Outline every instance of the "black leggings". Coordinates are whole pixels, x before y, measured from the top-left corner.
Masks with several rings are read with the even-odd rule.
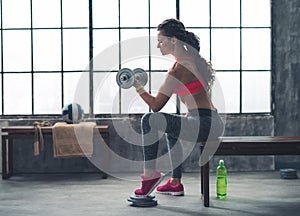
[[[156,112],[158,113],[145,113],[141,120],[142,128],[144,157],[144,169],[156,169],[156,164],[159,142],[159,132],[165,133],[167,142],[168,148],[172,171],[172,178],[181,178],[182,174],[183,151],[182,148],[181,141],[199,142],[217,138],[223,134],[224,126],[223,122],[217,112],[207,109],[193,109],[195,110],[190,110],[186,116],[180,115]]]

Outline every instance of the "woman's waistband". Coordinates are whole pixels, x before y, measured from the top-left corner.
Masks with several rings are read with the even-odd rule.
[[[188,110],[187,116],[205,116],[203,115],[207,116],[218,115],[218,112],[214,110],[202,108],[197,108],[199,109],[194,109]]]

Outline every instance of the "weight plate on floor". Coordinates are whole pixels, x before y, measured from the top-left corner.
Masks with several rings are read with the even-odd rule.
[[[280,169],[280,175],[282,179],[295,179],[299,178],[297,176],[297,171],[294,169]]]
[[[134,207],[152,207],[157,206],[157,199],[156,201],[155,196],[145,196],[147,197],[141,196],[137,196],[133,195],[128,198],[128,200],[131,204],[130,205]]]

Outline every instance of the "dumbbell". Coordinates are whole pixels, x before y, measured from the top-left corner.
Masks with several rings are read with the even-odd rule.
[[[133,86],[135,79],[142,85],[145,86],[148,81],[148,77],[146,72],[141,68],[137,68],[132,71],[132,70],[128,68],[124,68],[119,70],[116,76],[116,81],[119,86],[124,89],[127,89]]]

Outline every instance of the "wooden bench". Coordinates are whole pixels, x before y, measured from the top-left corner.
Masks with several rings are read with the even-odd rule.
[[[300,155],[300,137],[291,137],[277,136],[273,137],[269,136],[244,136],[240,137],[221,137],[219,141],[215,142],[207,142],[200,146],[201,158],[200,158],[202,166],[201,167],[201,192],[203,203],[205,207],[209,207],[209,160],[212,155]]]
[[[33,140],[34,136],[35,130],[34,126],[9,126],[7,127],[2,127],[2,179],[7,179],[13,175],[13,141],[16,139],[24,139],[28,138]],[[95,130],[100,132],[100,134],[105,143],[103,144],[109,145],[109,127],[110,126],[106,125],[95,126]],[[52,126],[47,127],[41,127],[42,132],[43,136],[52,136]],[[109,159],[108,157],[109,153],[108,152],[102,152],[102,155],[104,163],[104,167],[107,167]],[[107,173],[103,172],[103,178],[107,178]],[[105,151],[109,148],[104,148]]]

